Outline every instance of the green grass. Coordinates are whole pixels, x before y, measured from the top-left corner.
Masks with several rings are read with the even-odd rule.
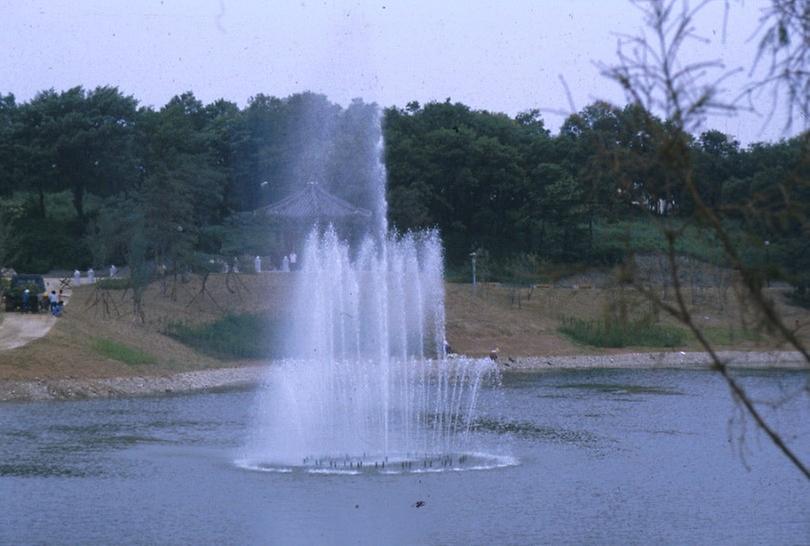
[[[710,344],[728,346],[745,341],[752,342],[760,341],[761,337],[759,332],[746,329],[741,329],[725,327],[702,327],[701,329],[704,335]]]
[[[687,256],[719,266],[728,266],[728,258],[713,229],[692,224],[684,226],[681,220],[673,219],[666,222],[660,222],[649,219],[632,219],[615,222],[598,221],[594,225],[594,254],[598,256],[610,256],[616,259],[632,253],[668,253],[668,245],[664,230],[669,229],[677,231],[675,250],[678,255]],[[771,278],[778,278],[780,272],[776,264],[784,259],[785,248],[777,243],[772,243],[769,248],[764,247],[761,239],[738,222],[728,220],[723,222],[723,228],[745,266],[767,271]]]
[[[107,358],[119,361],[129,365],[144,365],[155,364],[157,361],[156,357],[143,351],[115,341],[103,338],[96,338],[93,342],[92,348],[99,354]]]
[[[612,223],[594,223],[594,245],[597,251],[604,253],[617,253],[622,254],[626,252],[649,253],[668,251],[667,240],[662,226],[648,220],[632,220]],[[721,248],[714,235],[710,230],[689,226],[681,232],[675,243],[675,249],[678,254],[682,254],[715,264],[724,262],[724,257]]]
[[[565,318],[558,328],[559,332],[567,336],[575,342],[596,347],[611,348],[618,348],[632,346],[657,347],[675,347],[683,345],[687,338],[686,330],[672,326],[653,323],[645,320],[625,322],[610,320],[588,320],[576,318]]]
[[[273,358],[279,356],[276,344],[271,341],[273,332],[277,330],[279,324],[265,315],[257,314],[229,314],[212,323],[197,325],[190,325],[180,322],[170,323],[165,330],[166,334],[186,345],[205,354],[219,358]]]
[[[129,278],[109,278],[105,279],[99,279],[96,283],[97,288],[113,290],[123,290],[127,289],[131,287],[131,282]]]
[[[576,268],[570,264],[559,265],[542,261],[536,254],[518,253],[509,258],[494,259],[483,256],[477,261],[477,282],[496,282],[510,285],[523,286],[550,282],[556,277],[570,274]],[[472,267],[470,261],[459,264],[447,264],[444,277],[447,282],[460,283],[472,283]],[[559,275],[555,275],[556,272],[563,272]]]

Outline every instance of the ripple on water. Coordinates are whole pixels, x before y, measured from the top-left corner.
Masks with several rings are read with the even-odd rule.
[[[479,418],[473,423],[473,428],[478,431],[499,434],[506,434],[521,437],[554,442],[580,444],[588,444],[596,442],[597,438],[593,433],[582,430],[574,430],[538,425],[530,422],[520,421],[508,421],[485,418]]]

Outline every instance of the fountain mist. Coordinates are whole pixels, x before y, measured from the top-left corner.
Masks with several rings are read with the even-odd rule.
[[[315,227],[305,243],[301,270],[298,274],[292,330],[288,343],[290,359],[271,365],[261,394],[258,426],[246,456],[252,466],[267,469],[299,467],[325,471],[394,470],[453,466],[457,468],[476,458],[463,454],[481,381],[496,370],[490,361],[447,357],[444,318],[443,254],[438,232],[429,231],[400,237],[386,232],[385,171],[378,158],[370,167],[378,187],[368,193],[375,202],[367,204],[375,211],[367,233],[356,248],[340,238],[334,228]],[[381,141],[375,158],[382,156]]]

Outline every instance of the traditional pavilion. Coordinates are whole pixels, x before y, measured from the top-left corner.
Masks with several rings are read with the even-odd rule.
[[[257,213],[286,220],[303,221],[311,225],[317,223],[323,224],[334,223],[348,219],[369,219],[372,215],[371,211],[354,205],[342,199],[327,192],[317,182],[309,182],[304,189],[270,205],[257,209]]]
[[[301,241],[315,225],[324,226],[333,225],[338,232],[352,232],[357,227],[370,221],[373,213],[366,209],[354,205],[343,199],[331,194],[321,187],[318,183],[313,181],[309,183],[302,189],[275,203],[256,209],[255,214],[277,219],[283,224],[284,242],[288,252],[300,246]]]

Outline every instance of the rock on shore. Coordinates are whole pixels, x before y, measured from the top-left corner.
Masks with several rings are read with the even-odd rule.
[[[707,352],[678,352],[622,353],[618,354],[537,357],[519,358],[510,363],[509,369],[517,371],[534,371],[546,369],[613,368],[642,369],[667,368],[696,369],[709,369],[713,363]],[[790,369],[810,369],[809,365],[798,351],[718,351],[719,358],[731,368],[765,369],[769,368]]]

